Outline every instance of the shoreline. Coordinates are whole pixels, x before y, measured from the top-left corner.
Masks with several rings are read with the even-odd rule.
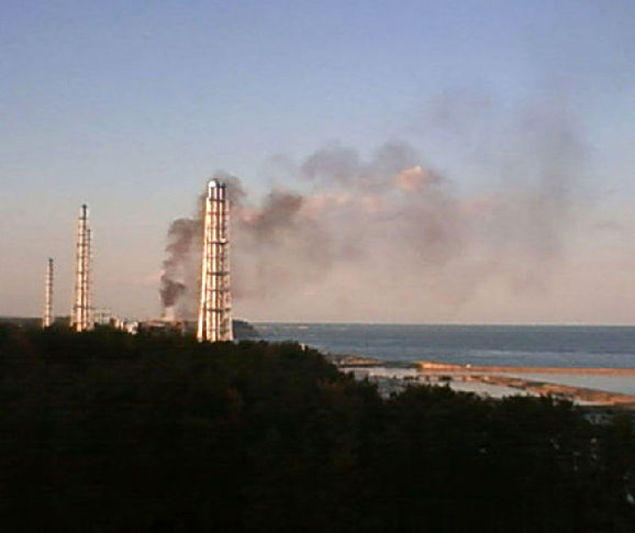
[[[635,395],[592,388],[585,386],[579,386],[508,375],[511,374],[545,374],[546,379],[551,375],[573,374],[589,376],[635,376],[635,368],[575,367],[548,367],[465,365],[441,363],[433,361],[399,362],[395,363],[372,358],[344,355],[329,354],[328,358],[342,370],[355,373],[355,369],[365,371],[376,379],[388,379],[401,381],[404,387],[407,383],[415,383],[451,386],[453,382],[474,386],[474,392],[478,394],[478,386],[483,385],[507,390],[512,389],[519,395],[528,394],[539,396],[550,396],[570,401],[585,407],[615,407],[635,412]],[[389,377],[391,369],[404,371],[406,369],[416,372],[415,376]],[[374,375],[373,369],[384,369],[386,376]]]
[[[461,365],[440,363],[432,361],[421,361],[414,364],[418,371],[424,375],[449,374],[455,377],[461,377],[464,382],[474,381],[497,386],[509,387],[540,396],[555,396],[578,403],[582,402],[594,405],[618,406],[635,412],[635,395],[575,385],[571,385],[555,382],[540,381],[532,378],[504,375],[508,374],[533,374],[558,375],[567,374],[591,376],[635,376],[635,368],[547,367],[523,367],[478,365]]]
[[[635,376],[635,368],[631,368],[617,367],[613,368],[607,367],[573,367],[517,366],[472,365],[466,364],[466,365],[442,363],[431,361],[417,361],[412,364],[420,371],[428,373],[435,372],[455,372],[478,373],[524,373],[569,374],[612,375],[631,375]]]

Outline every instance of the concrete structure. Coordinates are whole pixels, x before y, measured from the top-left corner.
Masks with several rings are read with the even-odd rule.
[[[91,303],[91,231],[88,222],[88,210],[86,205],[82,205],[80,211],[78,222],[76,249],[75,284],[74,291],[73,306],[71,312],[71,327],[79,332],[88,330],[93,328],[93,324]]]
[[[217,179],[211,179],[208,184],[207,192],[204,209],[203,242],[200,299],[197,334],[198,340],[211,342],[222,341],[229,341],[233,340],[231,312],[230,275],[229,244],[229,201],[226,184]]]
[[[54,262],[52,258],[49,258],[47,264],[45,283],[45,302],[43,320],[42,324],[44,328],[49,327],[53,324],[54,317],[53,312],[53,292],[54,270]]]

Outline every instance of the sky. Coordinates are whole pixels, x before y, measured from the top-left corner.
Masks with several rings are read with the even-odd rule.
[[[159,292],[168,230],[174,219],[194,216],[206,181],[218,172],[241,179],[232,227],[234,315],[253,321],[319,321],[326,322],[635,324],[635,149],[635,31],[635,4],[629,0],[443,1],[112,1],[108,2],[3,0],[0,11],[0,315],[39,316],[43,309],[46,258],[55,258],[55,313],[68,315],[72,297],[75,227],[80,204],[88,203],[94,235],[94,303],[121,316],[142,319],[161,315]]]

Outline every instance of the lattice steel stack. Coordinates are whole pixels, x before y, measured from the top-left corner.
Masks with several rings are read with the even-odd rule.
[[[91,288],[90,283],[91,267],[91,231],[88,222],[88,210],[86,205],[82,205],[80,211],[78,222],[76,253],[75,284],[73,306],[71,314],[71,327],[79,332],[88,330],[93,328],[92,312],[91,305]]]
[[[226,184],[216,179],[211,179],[208,184],[204,213],[203,245],[200,300],[197,337],[199,341],[229,341],[233,340],[231,312],[229,243],[229,200],[227,194]]]
[[[43,327],[45,328],[51,326],[54,320],[53,311],[53,291],[54,269],[54,262],[52,258],[49,258],[47,264],[45,283],[45,303],[43,321]]]

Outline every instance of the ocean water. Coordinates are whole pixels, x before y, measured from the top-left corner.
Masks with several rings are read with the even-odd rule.
[[[635,327],[577,326],[500,326],[448,325],[400,325],[256,323],[255,326],[263,339],[274,341],[292,340],[307,344],[324,352],[372,357],[391,363],[425,360],[456,364],[520,366],[589,367],[635,368]]]

